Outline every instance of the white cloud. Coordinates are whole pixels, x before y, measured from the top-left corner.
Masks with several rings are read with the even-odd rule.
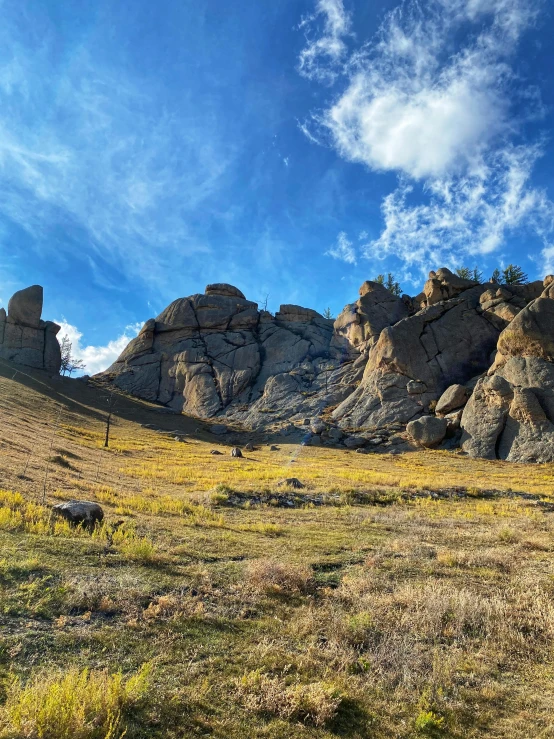
[[[306,32],[306,46],[300,54],[298,69],[303,76],[321,81],[332,81],[336,78],[337,70],[347,53],[347,47],[343,38],[348,35],[351,23],[350,15],[346,11],[342,0],[317,0],[314,14],[303,19],[300,25]],[[315,37],[311,34],[313,26],[323,19],[323,27],[321,35]]]
[[[325,254],[334,258],[345,262],[349,264],[357,264],[356,254],[351,241],[349,241],[345,232],[341,232],[338,236],[336,244],[328,250]]]
[[[126,327],[122,335],[103,346],[81,346],[82,332],[75,326],[63,319],[55,322],[62,326],[57,338],[61,341],[66,335],[72,344],[72,356],[85,362],[85,373],[92,375],[107,369],[118,357],[128,344],[139,332],[143,324],[137,323]]]
[[[387,15],[375,38],[345,58],[341,57],[344,87],[322,112],[314,112],[302,128],[312,141],[323,141],[333,146],[343,159],[363,164],[373,171],[398,173],[400,185],[382,201],[384,228],[379,238],[362,245],[362,255],[370,259],[400,256],[407,270],[411,264],[423,270],[443,264],[457,264],[464,256],[489,254],[502,248],[510,234],[529,229],[544,242],[543,260],[552,262],[551,242],[554,207],[543,191],[532,186],[532,168],[542,152],[540,144],[524,140],[525,123],[542,118],[543,110],[538,91],[513,71],[519,39],[537,19],[541,0],[429,0],[425,3],[407,0]],[[326,59],[320,56],[315,61],[324,68]],[[330,70],[336,75],[337,65],[333,63]],[[349,244],[346,233],[340,236]]]
[[[544,265],[545,275],[554,273],[554,244],[550,244],[545,246],[541,253],[542,260]]]
[[[538,147],[522,146],[503,150],[495,155],[487,167],[486,163],[464,176],[430,183],[428,200],[424,203],[409,203],[413,188],[406,182],[384,199],[382,210],[385,226],[379,238],[365,245],[364,256],[374,258],[375,254],[400,256],[405,265],[457,264],[464,255],[487,255],[501,247],[506,237],[522,226],[532,227],[540,235],[550,230],[554,209],[543,191],[528,186],[533,166],[541,151]]]
[[[483,0],[469,4],[460,0],[430,0],[424,10],[414,3],[405,5],[389,14],[375,41],[365,46],[348,60],[348,86],[335,102],[319,116],[319,124],[328,131],[334,146],[345,159],[365,164],[375,170],[393,170],[417,179],[445,176],[465,167],[501,134],[515,126],[510,107],[513,76],[508,61],[519,35],[531,20],[530,14],[523,11],[523,0]],[[467,19],[479,20],[482,30],[470,38],[456,53],[452,53],[453,37]]]

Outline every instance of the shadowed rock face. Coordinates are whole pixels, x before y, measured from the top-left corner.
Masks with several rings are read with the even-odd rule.
[[[120,388],[145,398],[163,403],[176,410],[206,418],[214,416],[226,410],[228,414],[255,425],[265,410],[264,403],[278,401],[283,405],[283,393],[293,399],[293,393],[303,387],[303,375],[310,375],[310,381],[323,371],[322,361],[331,359],[330,344],[333,333],[332,322],[312,310],[293,305],[283,305],[274,317],[243,297],[239,290],[229,285],[209,285],[206,294],[177,299],[156,318],[147,322],[136,339],[132,341],[108,372]],[[258,400],[262,401],[259,407],[253,408]]]
[[[7,316],[4,309],[0,309],[0,358],[7,359],[15,363],[49,371],[53,373],[59,373],[61,364],[61,357],[59,344],[56,336],[60,329],[58,325],[49,321],[42,321],[41,317],[43,302],[43,287],[35,285],[15,293],[9,301]]]

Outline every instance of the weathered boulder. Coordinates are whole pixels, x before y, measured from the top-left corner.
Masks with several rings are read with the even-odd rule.
[[[424,447],[431,448],[439,445],[443,440],[446,434],[448,424],[446,420],[432,416],[423,416],[407,424],[406,430],[410,438],[417,444]]]
[[[539,357],[550,361],[554,361],[554,300],[549,297],[540,297],[533,301],[516,315],[511,323],[501,334],[498,341],[498,352],[505,358],[519,356]]]
[[[406,302],[400,298],[395,296],[380,283],[366,281],[360,288],[359,293],[360,297],[357,302],[346,306],[335,321],[334,328],[333,346],[340,352],[353,353],[367,350],[376,342],[383,328],[394,324],[409,314],[409,308]]]
[[[364,446],[367,442],[366,438],[359,436],[347,436],[343,441],[344,447],[351,449],[355,449]]]
[[[94,528],[97,523],[101,523],[104,518],[104,512],[100,505],[94,502],[74,500],[55,505],[52,509],[53,513],[65,519],[73,526],[81,525],[90,529]]]
[[[450,386],[441,396],[435,408],[435,413],[438,415],[445,415],[454,410],[462,407],[467,401],[469,394],[466,385],[456,384]]]
[[[245,298],[244,294],[237,288],[233,286],[226,283],[215,283],[207,286],[206,285],[205,292],[206,295],[220,295],[228,297],[236,297],[244,300]]]
[[[293,478],[287,478],[278,483],[278,486],[284,486],[291,487],[297,489],[302,489],[306,487],[298,478],[291,477]]]
[[[511,357],[491,376],[483,378],[479,381],[463,413],[461,424],[463,431],[461,445],[470,456],[519,462],[554,462],[554,363],[538,357]]]
[[[15,293],[9,301],[7,316],[4,308],[0,312],[0,358],[6,359],[15,363],[39,369],[43,369],[55,374],[59,373],[61,365],[61,353],[59,344],[56,336],[60,329],[58,325],[49,321],[42,321],[41,316],[43,300],[43,290],[41,286],[35,285]]]
[[[488,376],[479,380],[462,416],[462,448],[472,456],[521,462],[554,462],[554,282],[549,275],[544,281],[542,295],[527,304],[515,317],[499,337],[497,354]],[[537,289],[536,283],[531,283],[533,290]]]
[[[439,302],[447,300],[457,296],[461,293],[470,288],[474,287],[479,283],[459,277],[446,268],[441,268],[435,272],[431,272],[429,276],[429,280],[425,283],[423,292],[425,296],[427,306],[431,306]]]
[[[43,288],[39,285],[34,285],[16,292],[9,301],[8,306],[8,317],[12,323],[35,328],[39,328],[43,304]]]

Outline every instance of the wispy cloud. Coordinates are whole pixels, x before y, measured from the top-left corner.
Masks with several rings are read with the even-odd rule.
[[[336,244],[329,248],[325,253],[327,255],[339,260],[343,261],[348,264],[356,264],[357,261],[356,257],[356,253],[352,243],[348,238],[346,232],[342,232],[338,235]]]
[[[64,50],[71,63],[61,65],[56,30],[45,20],[24,18],[24,9],[10,2],[0,5],[0,210],[5,217],[30,234],[36,244],[51,242],[56,228],[63,228],[65,234],[75,234],[72,242],[65,239],[59,248],[73,249],[73,256],[80,256],[75,241],[82,247],[82,255],[91,255],[126,274],[161,283],[174,259],[209,250],[208,246],[196,237],[189,227],[191,218],[218,191],[234,155],[233,147],[220,137],[215,126],[195,118],[195,106],[191,103],[187,117],[175,117],[158,97],[159,91],[150,80],[128,76],[125,66],[115,68],[91,45]],[[43,35],[30,50],[25,28],[40,28]]]
[[[532,185],[532,167],[542,153],[540,142],[525,139],[525,124],[540,119],[544,112],[536,89],[516,74],[514,67],[520,38],[537,20],[541,6],[539,0],[433,0],[421,3],[410,0],[389,13],[375,37],[345,58],[341,56],[344,88],[325,110],[312,114],[312,124],[303,124],[311,140],[325,140],[346,160],[361,163],[376,172],[398,172],[399,187],[382,201],[384,228],[379,238],[360,247],[362,257],[399,256],[407,266],[444,263],[471,254],[488,254],[502,247],[507,237],[519,228],[531,228],[548,247],[554,209],[544,192]],[[313,61],[324,68],[327,60],[321,55]],[[337,65],[332,62],[331,71],[336,76]]]
[[[347,54],[347,47],[344,39],[350,31],[351,21],[350,15],[344,8],[343,0],[317,0],[314,13],[302,19],[299,27],[306,33],[306,45],[300,54],[298,69],[303,76],[321,81],[332,82],[336,77],[339,69]]]
[[[137,323],[126,327],[123,333],[116,339],[109,341],[105,346],[82,346],[81,341],[84,334],[75,326],[63,319],[55,322],[62,326],[58,336],[60,342],[63,337],[67,336],[72,345],[72,356],[83,361],[85,365],[84,372],[91,375],[107,369],[118,357],[128,344],[138,333],[143,324]]]

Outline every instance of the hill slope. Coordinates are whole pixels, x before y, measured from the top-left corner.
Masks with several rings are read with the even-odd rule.
[[[69,736],[105,739],[112,721],[113,736],[140,737],[409,737],[413,736],[508,737],[551,735],[554,548],[549,498],[554,468],[471,460],[452,452],[424,451],[395,456],[283,443],[271,452],[275,439],[232,433],[224,445],[198,420],[166,413],[146,402],[118,394],[108,450],[103,449],[108,389],[2,363],[0,374],[1,409],[0,522],[0,672],[5,685],[0,695],[0,737],[28,737],[37,726],[37,706],[50,695],[52,738],[62,737],[62,714],[53,697],[55,684],[78,696],[92,723],[71,712]],[[106,512],[105,527],[91,535],[51,519],[48,505],[70,498],[98,500]],[[280,482],[296,476],[307,487],[296,490]],[[228,452],[237,442],[245,457],[233,459]],[[246,440],[258,443],[254,451],[244,451]],[[91,675],[75,678],[84,667]]]

